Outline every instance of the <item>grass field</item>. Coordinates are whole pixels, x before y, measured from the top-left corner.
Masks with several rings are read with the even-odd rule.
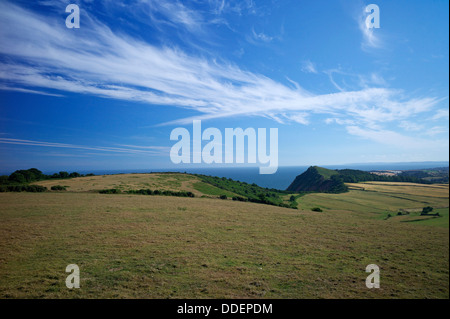
[[[435,208],[443,208],[442,212],[443,217],[438,219],[442,226],[448,227],[449,185],[434,185],[403,183],[371,182],[355,184],[347,184],[351,191],[341,194],[330,194],[318,193],[308,194],[301,197],[297,200],[303,209],[310,209],[315,206],[317,206],[325,210],[337,212],[344,211],[354,213],[364,217],[371,217],[381,219],[385,219],[389,213],[396,218],[391,220],[399,220],[406,221],[406,219],[420,215],[422,208],[426,206],[432,206]],[[396,216],[399,211],[409,212],[408,216]],[[426,217],[422,220],[435,219],[432,217]]]
[[[204,195],[198,179],[190,175],[176,174],[129,174],[78,178],[58,181],[42,181],[40,185],[67,185],[69,191],[38,193],[0,193],[0,298],[449,298],[449,267],[448,186],[378,183],[351,184],[352,191],[342,194],[308,194],[297,198],[299,210],[252,203],[210,198],[188,198],[118,194],[97,194],[94,190],[117,187],[124,189],[153,188],[173,190],[191,190]],[[78,264],[81,272],[81,289],[68,289],[65,285],[67,264]],[[381,289],[369,289],[365,287],[366,266],[373,263],[380,267]],[[430,205],[444,217],[435,218],[420,218],[421,207]],[[323,212],[311,212],[312,207],[321,207]],[[409,215],[395,216],[400,209]],[[393,217],[385,219],[389,212]]]

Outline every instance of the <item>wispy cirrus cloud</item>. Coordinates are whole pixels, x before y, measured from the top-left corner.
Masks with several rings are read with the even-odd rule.
[[[307,60],[302,62],[301,70],[306,73],[312,73],[317,74],[318,72],[314,63],[309,60]]]
[[[78,145],[63,143],[57,143],[51,142],[30,140],[7,138],[0,138],[0,144],[9,144],[18,145],[35,146],[51,148],[62,148],[83,150],[96,151],[118,153],[133,154],[156,155],[160,155],[169,151],[169,148],[156,146],[144,146],[124,145],[124,147],[113,147],[91,146]]]
[[[431,111],[440,100],[435,97],[410,97],[402,91],[383,87],[370,87],[371,83],[376,80],[383,85],[380,78],[375,77],[361,89],[349,90],[339,86],[339,91],[326,94],[316,94],[307,91],[296,83],[293,88],[263,75],[246,71],[229,62],[188,54],[178,48],[151,44],[122,33],[115,33],[107,26],[85,12],[81,29],[69,30],[60,20],[36,13],[9,2],[1,2],[0,7],[0,54],[11,58],[0,63],[0,80],[8,83],[8,88],[41,92],[46,89],[92,95],[115,99],[141,102],[159,107],[168,106],[185,108],[197,111],[196,119],[209,119],[236,116],[263,116],[281,123],[293,122],[308,125],[314,115],[319,114],[338,119],[335,123],[357,122],[362,126],[373,128],[391,122],[403,121],[417,114]],[[181,24],[188,28],[202,19],[179,3],[176,8],[168,7],[167,1],[157,5],[155,1],[144,1],[155,10],[171,16],[167,19],[173,23]],[[191,122],[193,118],[179,118],[167,124],[185,124]],[[317,71],[311,62],[309,72]]]
[[[256,32],[253,27],[252,32],[253,38],[258,41],[266,42],[270,42],[274,39],[273,37],[266,34],[262,32]]]
[[[448,139],[437,139],[429,140],[431,139],[413,137],[406,135],[387,129],[370,129],[357,126],[347,126],[346,128],[349,134],[361,137],[361,138],[379,143],[406,150],[414,150],[424,152],[446,149],[448,153],[449,146]],[[431,132],[434,136],[433,132]]]
[[[445,109],[438,109],[434,115],[433,115],[431,119],[433,120],[446,119],[448,120],[449,118],[449,109],[447,108]]]
[[[12,87],[5,85],[0,85],[0,90],[10,91],[14,91],[24,93],[36,94],[41,95],[59,97],[63,97],[63,95],[59,94],[50,93],[41,91],[33,90],[17,87]]]
[[[202,27],[205,22],[200,14],[195,11],[190,9],[182,3],[177,1],[159,0],[141,0],[134,4],[136,10],[143,10],[150,20],[157,24],[167,24],[176,27],[182,26],[191,32],[197,32],[202,30]]]

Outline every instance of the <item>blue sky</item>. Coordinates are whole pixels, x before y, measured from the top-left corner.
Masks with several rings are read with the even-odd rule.
[[[175,127],[185,127],[192,131],[192,119],[201,119],[203,128],[278,128],[280,165],[316,165],[375,162],[448,161],[449,141],[449,86],[448,1],[379,1],[373,2],[339,0],[290,1],[222,0],[170,1],[166,0],[92,1],[2,1],[0,5],[0,166],[2,171],[37,167],[44,171],[73,170],[171,168],[169,149],[175,143],[168,138]],[[364,23],[367,13],[363,10],[371,2],[380,7],[380,29],[367,29]],[[80,29],[66,29],[66,5],[74,3],[80,6]]]

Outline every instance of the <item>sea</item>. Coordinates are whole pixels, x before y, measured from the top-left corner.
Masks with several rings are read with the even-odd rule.
[[[77,171],[83,174],[92,173],[99,175],[135,173],[168,172],[176,172],[207,175],[230,178],[237,181],[246,182],[251,184],[254,183],[260,186],[274,189],[285,190],[293,181],[295,177],[307,170],[309,166],[280,166],[275,174],[265,175],[259,173],[259,167],[233,167],[223,168],[225,167],[216,168],[212,167],[208,168],[188,168],[146,169],[99,170],[85,171]],[[319,165],[329,169],[356,169],[365,171],[382,170],[406,170],[423,169],[449,166],[449,162],[413,162],[408,163],[371,163],[357,164],[335,165]]]

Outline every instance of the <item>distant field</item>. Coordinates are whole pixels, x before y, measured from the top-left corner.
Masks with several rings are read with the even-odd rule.
[[[437,225],[449,228],[448,214],[449,200],[449,184],[437,184],[431,185],[407,183],[369,182],[361,183],[347,184],[351,190],[347,193],[339,194],[330,194],[318,193],[308,194],[297,199],[301,208],[308,209],[317,206],[325,210],[337,212],[343,211],[352,212],[368,217],[383,219],[390,213],[393,217],[390,221],[407,221],[416,220],[418,224]],[[437,218],[431,217],[423,217],[417,218],[424,206],[429,206],[442,209],[435,211],[441,213],[442,217]],[[396,216],[399,211],[408,212],[408,216]]]
[[[196,177],[182,174],[129,174],[46,181],[38,183],[45,186],[58,185],[70,186],[66,192],[27,193],[0,193],[0,298],[449,298],[449,266],[448,185],[414,185],[382,183],[364,183],[351,185],[352,191],[342,194],[308,194],[297,198],[299,210],[252,203],[210,198],[188,198],[118,194],[97,194],[95,190],[118,187],[125,190],[144,188],[175,190],[193,190],[198,194],[213,193],[217,190],[203,189]],[[65,286],[65,266],[74,263],[80,266],[81,273],[81,289],[68,290]],[[381,289],[369,289],[365,287],[366,266],[373,263],[379,265],[381,272]],[[423,206],[432,206],[444,217],[432,218],[418,216]],[[311,212],[312,207],[321,207],[324,212]],[[395,215],[400,209],[410,214],[400,216]],[[393,217],[385,220],[389,212]]]
[[[150,174],[132,174],[106,175],[76,178],[61,180],[49,180],[33,183],[50,188],[56,185],[67,186],[67,191],[72,192],[96,192],[100,190],[116,188],[122,191],[144,189],[152,189],[177,191],[179,190],[190,191],[198,196],[207,195],[223,194],[227,193],[211,185],[204,184],[204,188],[210,190],[203,192],[198,190],[199,188],[200,180],[195,176],[187,174],[170,173],[166,174],[162,173],[154,173]]]

